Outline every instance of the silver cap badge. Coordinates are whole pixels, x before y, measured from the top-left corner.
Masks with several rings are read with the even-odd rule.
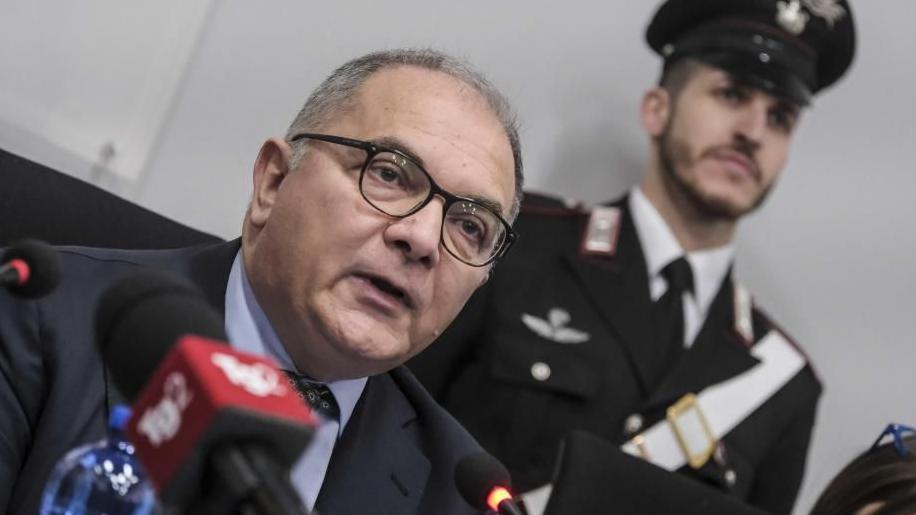
[[[810,12],[816,16],[823,18],[831,29],[835,23],[847,15],[846,9],[842,6],[838,4],[838,0],[804,0],[804,5]]]
[[[809,15],[802,10],[802,6],[800,0],[789,0],[788,2],[782,1],[777,2],[777,14],[776,18],[779,24],[787,31],[795,35],[802,34],[809,19]]]

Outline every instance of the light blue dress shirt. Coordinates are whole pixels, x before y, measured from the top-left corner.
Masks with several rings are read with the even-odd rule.
[[[272,357],[283,369],[297,371],[295,366],[265,314],[256,300],[242,265],[241,250],[236,256],[230,272],[225,299],[225,327],[230,342],[235,349],[257,355]],[[307,509],[312,510],[327,471],[334,445],[344,430],[365,387],[367,378],[359,378],[332,382],[327,384],[340,408],[340,420],[328,420],[316,414],[319,424],[309,446],[293,467],[290,479]]]

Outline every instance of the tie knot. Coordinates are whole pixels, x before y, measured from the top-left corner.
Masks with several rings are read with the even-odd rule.
[[[317,412],[328,419],[339,420],[340,413],[338,405],[332,391],[325,384],[316,382],[311,380],[306,377],[291,371],[282,370],[287,375],[290,384],[297,392],[302,399],[308,403],[312,410]]]
[[[663,277],[667,280],[669,289],[675,292],[681,293],[686,292],[693,293],[694,288],[692,271],[690,265],[685,257],[681,256],[667,264],[661,271]]]

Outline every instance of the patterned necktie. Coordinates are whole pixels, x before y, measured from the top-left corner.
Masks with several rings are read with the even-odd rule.
[[[290,384],[298,393],[300,397],[308,403],[312,410],[320,414],[328,420],[339,420],[340,412],[339,407],[335,399],[332,391],[324,384],[313,381],[292,371],[282,370],[287,375]]]
[[[684,319],[683,296],[685,292],[693,293],[693,275],[689,264],[683,256],[672,261],[662,269],[661,273],[668,283],[668,288],[658,300],[653,303],[652,312],[652,321],[655,332],[655,343],[660,355],[659,376],[663,377],[680,359],[685,352],[684,339]]]

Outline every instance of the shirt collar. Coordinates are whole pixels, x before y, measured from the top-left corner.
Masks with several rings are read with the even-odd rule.
[[[630,213],[632,217],[646,262],[647,270],[650,281],[660,276],[662,268],[673,260],[685,254],[694,276],[694,297],[701,313],[705,315],[729,269],[734,256],[734,245],[731,243],[718,247],[685,253],[673,233],[657,210],[643,193],[639,187],[634,187],[628,199]]]
[[[292,360],[256,299],[251,288],[242,263],[242,252],[238,251],[229,274],[225,300],[225,328],[231,344],[235,349],[257,355],[268,356],[275,360],[281,368],[297,371]],[[332,391],[340,409],[340,416],[338,437],[341,435],[367,382],[367,377],[329,382],[327,386]]]

